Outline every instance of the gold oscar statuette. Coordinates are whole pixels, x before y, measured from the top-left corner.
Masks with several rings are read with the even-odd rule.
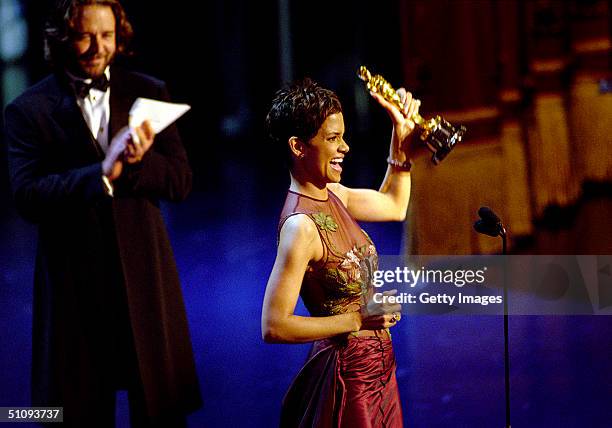
[[[420,137],[429,150],[433,153],[432,162],[437,165],[444,159],[457,143],[461,141],[466,129],[464,126],[455,127],[444,119],[439,116],[429,119],[423,118],[420,114],[416,113],[410,118],[415,122],[416,126],[421,132]],[[359,78],[365,82],[368,90],[380,94],[388,101],[396,105],[401,111],[404,107],[398,94],[394,88],[380,75],[372,75],[365,66],[360,66],[358,74]]]

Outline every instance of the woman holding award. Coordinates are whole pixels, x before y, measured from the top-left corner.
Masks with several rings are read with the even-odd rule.
[[[395,360],[389,331],[400,319],[400,304],[374,304],[370,298],[373,292],[371,280],[378,263],[375,246],[355,221],[400,221],[405,218],[410,192],[410,158],[415,124],[410,118],[418,112],[420,102],[402,89],[397,91],[401,99],[401,109],[377,93],[370,93],[389,114],[393,127],[387,173],[379,190],[351,189],[340,184],[343,161],[350,149],[343,137],[345,131],[341,105],[335,93],[307,79],[277,93],[266,121],[271,137],[289,156],[291,182],[279,224],[277,257],[267,285],[262,312],[262,333],[265,341],[275,343],[295,343],[314,342],[308,360],[293,382],[283,401],[281,416],[281,427],[402,427],[402,413],[395,373]],[[294,310],[300,294],[311,316],[307,317],[294,315]]]

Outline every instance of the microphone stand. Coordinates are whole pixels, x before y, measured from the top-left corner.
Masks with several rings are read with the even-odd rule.
[[[511,428],[510,421],[510,380],[509,357],[508,311],[507,292],[507,280],[506,276],[507,272],[506,265],[507,245],[507,233],[505,228],[501,224],[500,231],[500,235],[502,238],[502,254],[504,258],[503,292],[504,326],[504,370],[505,398],[506,428]]]
[[[507,232],[500,219],[487,207],[482,207],[479,211],[480,220],[475,223],[474,227],[477,232],[493,237],[501,236],[502,240],[503,272],[503,304],[504,316],[503,320],[504,334],[504,370],[505,414],[505,428],[511,428],[510,421],[510,382],[509,341],[508,326],[509,322],[508,309],[507,270],[507,262],[506,258],[507,252]]]

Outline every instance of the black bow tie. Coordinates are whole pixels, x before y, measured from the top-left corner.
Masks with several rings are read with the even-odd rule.
[[[108,79],[105,74],[98,77],[93,79],[89,84],[82,80],[74,80],[73,84],[75,88],[76,93],[80,98],[84,98],[88,96],[89,92],[92,88],[105,92],[108,88],[110,84]]]

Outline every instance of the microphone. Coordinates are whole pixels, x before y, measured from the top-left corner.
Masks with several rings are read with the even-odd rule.
[[[489,207],[483,206],[478,210],[478,214],[481,219],[474,223],[474,229],[479,233],[488,235],[492,237],[500,236],[502,239],[502,253],[505,257],[507,253],[506,248],[507,232],[500,219]],[[510,382],[508,324],[508,299],[506,275],[506,270],[504,267],[503,295],[504,315],[504,374],[505,396],[505,413],[506,421],[505,428],[510,428]]]
[[[499,217],[494,213],[492,209],[486,206],[484,206],[478,209],[478,214],[481,219],[474,223],[474,229],[479,233],[494,237],[503,236],[507,233]]]
[[[478,213],[481,219],[487,222],[492,223],[501,223],[501,221],[499,217],[492,211],[492,209],[486,206],[483,206],[479,208]]]

